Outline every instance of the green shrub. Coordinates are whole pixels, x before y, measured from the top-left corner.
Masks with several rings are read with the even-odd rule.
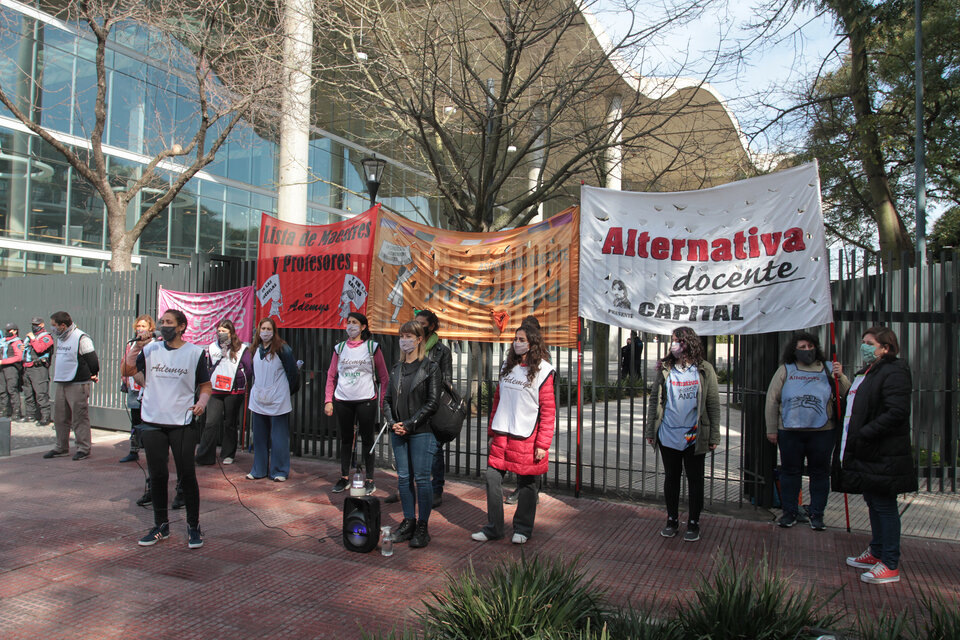
[[[777,640],[797,637],[805,626],[829,628],[839,619],[839,615],[825,612],[825,606],[839,591],[835,591],[822,601],[811,587],[795,594],[789,582],[770,566],[766,559],[738,563],[719,557],[716,572],[712,579],[703,579],[695,591],[697,601],[684,604],[677,618],[686,638],[718,640]]]
[[[926,612],[922,626],[914,636],[919,640],[955,640],[960,638],[960,602],[948,603],[941,594],[935,594],[921,593],[921,602]]]
[[[874,611],[863,615],[858,615],[856,623],[857,633],[859,640],[909,640],[912,634],[908,632],[908,616],[906,611],[902,611],[895,616],[891,616],[889,612],[883,611],[878,617]]]

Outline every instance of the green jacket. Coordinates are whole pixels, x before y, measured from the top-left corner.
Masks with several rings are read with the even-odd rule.
[[[695,454],[706,454],[709,450],[709,445],[717,445],[721,444],[720,427],[720,414],[718,382],[715,370],[710,363],[704,360],[698,366],[700,382],[698,389],[698,434],[695,444]],[[657,373],[648,402],[645,438],[658,439],[659,428],[663,419],[666,394],[666,382],[670,370],[664,369]]]

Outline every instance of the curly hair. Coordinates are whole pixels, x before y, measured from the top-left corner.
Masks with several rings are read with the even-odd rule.
[[[525,322],[515,330],[515,336],[520,330],[525,333],[529,347],[526,355],[527,376],[528,382],[534,382],[539,372],[540,364],[545,358],[546,349],[539,327]],[[513,369],[516,365],[521,364],[522,357],[515,353],[513,342],[511,342],[501,372],[501,376]]]
[[[797,359],[795,353],[797,345],[800,341],[806,341],[810,343],[814,346],[815,356],[815,360],[822,362],[826,362],[826,357],[822,349],[819,339],[814,335],[808,332],[800,331],[793,334],[790,341],[785,346],[781,358],[781,362],[785,364],[795,364]]]
[[[704,359],[704,351],[700,338],[692,328],[686,326],[682,326],[677,328],[672,332],[672,336],[676,336],[683,350],[683,354],[689,362],[698,366]],[[680,360],[673,353],[668,351],[667,355],[658,362],[658,369],[668,369],[674,366]]]

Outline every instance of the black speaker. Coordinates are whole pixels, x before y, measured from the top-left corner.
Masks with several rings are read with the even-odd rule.
[[[343,544],[347,550],[361,553],[365,553],[375,549],[379,541],[380,531],[380,503],[378,498],[367,496],[362,497],[347,497],[344,502],[343,521]]]

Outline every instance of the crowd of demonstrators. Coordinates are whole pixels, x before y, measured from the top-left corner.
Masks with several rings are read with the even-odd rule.
[[[792,527],[800,517],[798,500],[801,489],[801,473],[805,463],[809,476],[809,525],[815,531],[825,531],[824,517],[830,486],[831,459],[836,438],[837,387],[841,396],[851,387],[848,378],[842,374],[842,366],[827,361],[817,337],[807,332],[797,332],[785,346],[781,362],[768,387],[765,413],[767,439],[778,446],[780,453],[780,490],[783,513],[777,525],[784,528]]]
[[[254,457],[252,468],[246,477],[253,480],[269,477],[276,482],[285,482],[290,474],[290,415],[292,411],[292,395],[298,391],[300,383],[298,365],[291,348],[278,334],[275,322],[270,317],[260,321],[252,346],[252,374],[249,403],[253,435]]]
[[[216,463],[216,448],[219,442],[222,464],[233,464],[237,454],[238,433],[244,406],[244,398],[253,374],[253,363],[252,352],[238,337],[234,323],[228,319],[223,319],[216,325],[217,339],[207,347],[207,359],[212,389],[212,395],[206,411],[206,419],[196,457],[196,465],[211,465]]]
[[[403,519],[396,531],[395,540],[399,542],[409,540],[409,546],[415,548],[426,547],[430,540],[428,524],[433,502],[433,487],[430,479],[438,446],[429,420],[437,410],[443,376],[438,363],[426,356],[425,333],[422,324],[413,319],[403,324],[399,331],[399,344],[402,356],[392,369],[384,396],[384,420],[391,430],[391,442],[397,467],[398,487],[403,514]]]
[[[37,426],[47,426],[51,424],[51,410],[49,394],[50,367],[55,344],[52,336],[45,328],[45,323],[42,317],[32,317],[31,322],[31,331],[25,336],[23,352],[23,378],[22,382],[25,410],[25,419],[36,421]]]
[[[327,374],[324,411],[327,416],[336,415],[340,438],[341,477],[331,490],[335,493],[343,492],[349,484],[348,478],[358,433],[363,447],[362,458],[366,473],[365,488],[367,496],[375,492],[373,446],[378,422],[378,409],[382,402],[384,389],[388,381],[388,372],[382,351],[378,343],[372,339],[366,316],[358,312],[350,312],[346,321],[347,340],[338,343],[334,348]]]
[[[700,516],[704,502],[705,454],[716,449],[720,442],[720,415],[718,381],[714,368],[704,357],[704,350],[699,336],[689,327],[680,327],[673,331],[669,353],[657,363],[657,370],[648,404],[645,436],[648,444],[659,447],[664,469],[664,496],[667,512],[667,523],[660,533],[664,537],[675,537],[679,530],[679,500],[682,471],[686,475],[688,487],[688,518],[683,539],[691,543],[700,539]]]
[[[200,496],[194,462],[194,452],[198,439],[195,417],[203,414],[211,393],[205,353],[201,347],[184,341],[182,337],[187,327],[187,318],[181,311],[172,309],[161,315],[159,329],[162,341],[154,341],[151,333],[140,337],[125,356],[122,374],[135,377],[143,388],[140,404],[142,422],[139,427],[148,465],[155,526],[138,541],[140,546],[150,546],[170,536],[167,505],[169,471],[168,460],[172,453],[179,483],[183,491],[186,509],[188,548],[200,548],[204,542],[199,523]]]
[[[476,542],[504,538],[504,515],[502,485],[504,475],[509,472],[516,474],[518,482],[518,499],[513,521],[512,543],[524,544],[532,537],[538,500],[538,477],[548,471],[548,453],[553,439],[556,404],[553,366],[545,356],[546,350],[538,324],[527,322],[518,327],[501,369],[499,382],[494,397],[488,428],[489,447],[488,466],[485,474],[487,498],[487,525],[471,536]]]

